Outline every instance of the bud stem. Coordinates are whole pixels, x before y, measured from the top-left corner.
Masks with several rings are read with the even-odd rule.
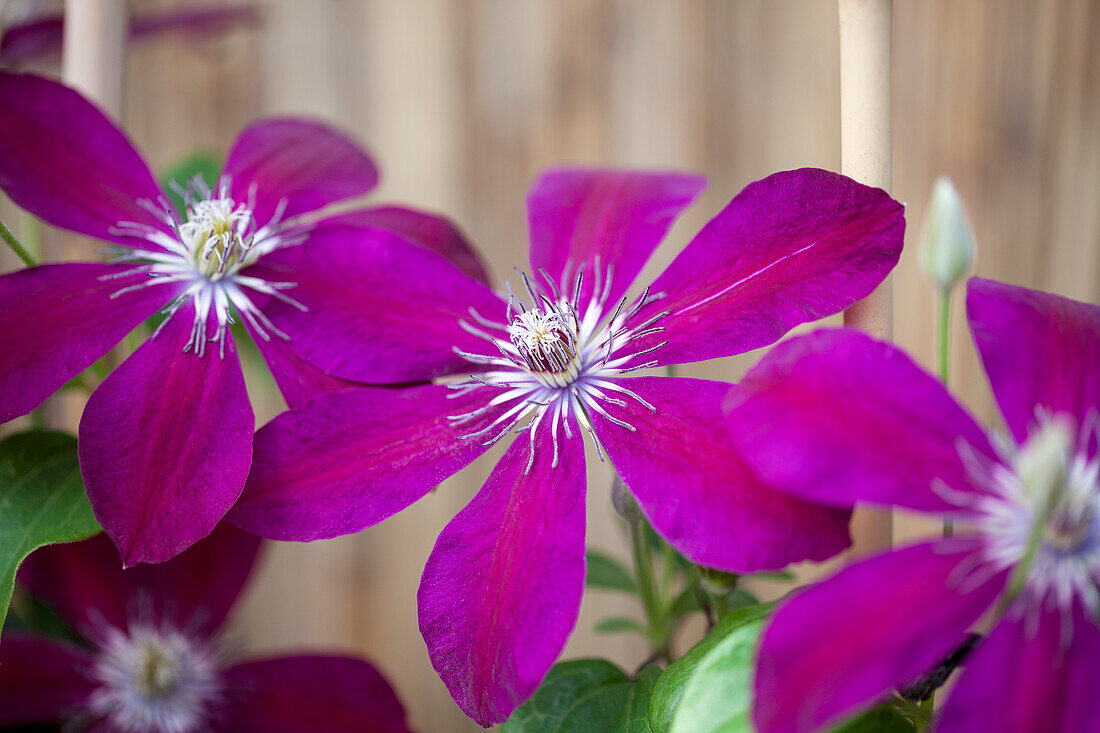
[[[19,258],[29,267],[33,267],[38,264],[30,253],[16,238],[3,222],[4,221],[0,220],[0,237]]]
[[[942,383],[946,388],[949,382],[949,368],[950,316],[952,288],[948,287],[939,288],[938,350],[939,376]],[[944,521],[943,528],[943,536],[947,538],[953,535],[953,521],[949,519]]]

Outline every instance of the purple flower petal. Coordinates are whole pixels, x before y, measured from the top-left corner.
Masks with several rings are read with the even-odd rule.
[[[83,479],[98,520],[119,548],[125,565],[167,560],[209,533],[241,493],[250,464],[254,420],[232,338],[226,340],[224,358],[219,357],[217,345],[211,346],[204,357],[182,351],[191,337],[194,309],[189,303],[175,314],[156,337],[145,343],[106,379],[90,397],[80,423],[78,448]]]
[[[284,201],[281,220],[320,209],[329,204],[366,193],[375,187],[378,181],[378,171],[369,157],[360,146],[332,127],[313,121],[289,118],[274,118],[257,122],[242,131],[228,155],[223,174],[230,177],[230,195],[236,201],[252,202],[252,212],[259,227],[269,223]]]
[[[883,554],[847,567],[829,579],[798,593],[778,609],[763,636],[756,669],[754,719],[759,733],[800,733],[818,730],[823,725],[872,702],[925,673],[961,643],[968,628],[987,611],[1005,585],[1007,571],[978,583],[964,574],[973,569],[972,556],[981,549],[976,540],[962,538],[916,545]]]
[[[629,396],[618,395],[628,407],[606,406],[611,416],[634,427],[633,431],[593,413],[598,435],[616,469],[637,500],[656,530],[694,563],[739,572],[774,570],[804,559],[823,560],[845,549],[850,543],[847,529],[849,512],[807,503],[771,488],[750,469],[729,438],[730,427],[721,408],[730,384],[683,378],[641,377],[617,380],[619,386],[631,390],[655,408],[654,413]]]
[[[84,652],[74,645],[40,636],[11,631],[6,631],[0,643],[0,726],[13,726],[37,723],[55,723],[66,717],[66,713],[78,709],[92,691],[93,685],[82,672],[91,662]]]
[[[294,408],[303,406],[316,395],[342,391],[359,385],[359,383],[334,377],[307,362],[295,353],[286,340],[276,335],[269,334],[268,340],[259,335],[246,318],[243,323],[261,354],[289,407]],[[258,307],[267,296],[251,295],[252,303]]]
[[[60,54],[63,36],[63,16],[59,13],[46,16],[39,16],[25,22],[4,27],[0,33],[0,63],[9,66],[21,66],[40,58]]]
[[[143,199],[156,203],[162,195],[148,167],[124,135],[103,113],[73,90],[54,81],[33,75],[0,72],[0,149],[0,188],[18,205],[50,224],[104,240],[133,246],[136,239],[111,232],[121,220],[149,226],[173,236],[165,223],[137,203]]]
[[[1028,426],[1034,422],[1036,406],[1074,415],[1080,422],[1100,407],[1100,306],[1078,302],[1051,294],[973,277],[968,283],[967,312],[972,333],[998,404],[1013,435],[1021,443],[1026,439]]]
[[[484,264],[465,236],[451,220],[442,216],[397,206],[385,206],[352,211],[325,218],[324,224],[344,224],[354,226],[385,229],[396,233],[441,255],[451,262],[462,272],[475,279],[488,284],[489,278]]]
[[[259,539],[223,522],[210,534],[176,557],[157,565],[140,565],[124,570],[117,549],[105,533],[78,543],[52,545],[37,550],[26,559],[20,569],[19,581],[38,597],[46,602],[77,630],[89,629],[100,619],[122,630],[143,611],[188,628],[200,628],[211,633],[221,625],[239,596],[252,571],[261,543]]]
[[[568,277],[575,278],[579,265],[585,267],[579,303],[588,304],[598,280],[606,290],[605,310],[613,309],[678,216],[705,187],[706,181],[701,176],[676,173],[651,173],[590,169],[556,169],[543,174],[534,184],[528,198],[532,275],[538,279],[540,268],[544,268],[555,284],[560,283],[568,267]],[[606,284],[606,269],[613,267],[610,288]]]
[[[933,512],[954,512],[960,509],[935,491],[937,481],[956,491],[984,491],[971,483],[959,454],[959,440],[994,462],[1000,462],[982,429],[936,380],[895,347],[853,330],[827,329],[777,344],[726,398],[731,432],[749,464],[770,484],[808,500],[848,508],[861,501]]]
[[[252,4],[240,4],[234,6],[188,7],[144,14],[130,21],[130,36],[131,40],[140,40],[167,31],[178,30],[202,39],[224,31],[238,24],[246,26],[257,24],[261,15],[259,7]],[[61,12],[37,17],[21,24],[5,27],[0,35],[0,64],[19,66],[60,54],[62,49],[64,20]]]
[[[118,279],[101,279],[127,271],[130,267],[98,264],[71,263],[39,266],[0,276],[0,368],[0,423],[31,411],[106,352],[129,332],[171,300],[178,293],[178,285],[155,285],[111,297],[124,288],[142,282],[141,275]]]
[[[193,5],[189,7],[171,8],[157,12],[147,12],[131,19],[130,26],[130,37],[137,41],[169,31],[177,31],[191,35],[197,40],[208,39],[212,36],[228,31],[234,26],[248,27],[258,25],[262,18],[261,6],[255,3],[238,3],[234,5]]]
[[[536,428],[533,463],[529,463],[533,444],[525,435],[512,444],[474,500],[451,521],[439,536],[425,569],[418,594],[419,622],[433,665],[463,712],[485,727],[503,721],[534,692],[562,650],[577,620],[585,578],[585,462],[580,430],[575,426],[571,437],[559,436],[557,465],[548,420]]]
[[[394,690],[378,670],[363,660],[347,657],[303,655],[252,661],[232,667],[223,674],[226,687],[223,714],[216,718],[214,730],[235,733],[245,731],[263,731],[267,733],[299,733],[303,731],[322,731],[326,733],[369,731],[373,733],[408,733],[404,709]]]
[[[285,412],[256,433],[253,467],[244,492],[228,518],[246,530],[271,539],[306,541],[356,532],[406,508],[485,451],[484,438],[460,440],[459,436],[477,431],[508,406],[504,404],[459,426],[447,418],[482,408],[486,398],[480,394],[459,396],[445,386],[428,385],[404,389],[362,388],[318,396],[301,409]]]
[[[366,383],[403,383],[427,380],[440,375],[481,370],[455,353],[454,348],[479,354],[493,348],[461,328],[459,321],[475,322],[468,310],[473,307],[483,316],[504,323],[505,303],[484,285],[462,273],[442,256],[391,232],[340,225],[319,226],[306,244],[275,251],[242,273],[269,281],[297,283],[285,293],[306,307],[305,311],[283,302],[273,302],[263,310],[275,325],[290,336],[289,347],[307,362],[336,377]]]
[[[773,343],[794,326],[836,313],[868,295],[889,273],[900,257],[904,230],[903,207],[880,189],[870,188],[838,174],[810,168],[778,173],[745,187],[718,216],[711,220],[652,285],[651,292],[668,294],[642,309],[630,321],[635,327],[666,311],[672,313],[658,323],[664,330],[631,344],[631,351],[669,342],[651,356],[668,365],[738,354]]]
[[[982,729],[1002,733],[1080,733],[1100,730],[1100,709],[1095,696],[1100,687],[1100,634],[1095,621],[1076,604],[1071,618],[1064,619],[1060,610],[1043,610],[1036,624],[1025,618],[1008,618],[1001,620],[974,653],[943,709],[936,733],[968,733]]]

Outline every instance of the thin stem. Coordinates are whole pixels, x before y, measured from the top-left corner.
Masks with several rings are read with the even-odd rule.
[[[25,247],[37,261],[43,260],[42,249],[42,223],[35,216],[21,209],[17,213],[17,229],[20,233],[20,237]]]
[[[631,521],[630,526],[633,559],[639,588],[647,623],[648,635],[656,650],[657,654],[667,662],[671,661],[671,653],[668,637],[666,620],[653,571],[653,561],[651,548],[646,535],[646,523],[639,513],[638,517]]]
[[[947,386],[949,382],[949,360],[951,288],[943,288],[940,292],[939,311],[938,344],[939,374],[942,383]]]
[[[24,263],[27,267],[33,267],[38,264],[30,253],[16,238],[4,223],[0,219],[0,237],[9,247]]]
[[[952,291],[950,287],[940,289],[938,328],[938,353],[939,375],[942,384],[947,387],[949,380],[950,365],[949,356],[951,299]],[[947,538],[953,536],[953,520],[945,519],[943,526],[943,536]]]

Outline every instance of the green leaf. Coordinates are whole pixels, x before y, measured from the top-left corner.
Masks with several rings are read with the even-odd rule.
[[[185,216],[185,203],[183,199],[168,183],[172,181],[185,189],[193,178],[200,176],[206,184],[212,188],[216,187],[222,166],[219,156],[206,151],[199,151],[182,158],[164,171],[160,182],[163,190],[167,192],[172,203],[176,210],[181,216]]]
[[[724,616],[710,633],[683,656],[673,662],[658,681],[650,701],[650,720],[653,731],[660,733],[669,729],[681,699],[698,668],[711,651],[731,635],[747,625],[760,621],[771,611],[774,603],[765,603],[735,609]]]
[[[832,733],[915,733],[917,729],[897,708],[891,705],[883,705],[855,718],[840,726],[833,729]]]
[[[737,609],[757,605],[761,602],[755,596],[741,588],[735,588],[724,600],[726,605],[727,613]]]
[[[591,733],[610,730],[627,701],[631,682],[628,676],[616,666],[602,659],[580,659],[563,662],[554,666],[531,698],[511,715],[502,727],[501,733],[546,733],[573,731]]]
[[[691,679],[687,682],[673,716],[669,733],[750,733],[753,729],[751,721],[752,682],[754,670],[755,648],[764,623],[763,618],[740,626],[727,635],[700,660]]]
[[[610,634],[628,632],[634,632],[645,633],[645,627],[634,619],[628,617],[618,616],[603,619],[596,623],[594,628],[597,633],[606,634]]]
[[[79,470],[75,438],[61,433],[34,431],[13,435],[0,442],[0,627],[6,615],[18,567],[30,552],[44,545],[85,539],[100,531],[85,493]]]
[[[587,576],[586,581],[587,587],[637,593],[637,587],[633,575],[618,561],[604,554],[590,550],[587,554]]]
[[[676,618],[701,610],[701,606],[699,600],[698,595],[694,587],[689,586],[678,595],[671,604],[670,613]]]
[[[654,664],[646,666],[634,680],[616,666],[603,659],[578,659],[559,663],[553,667],[534,695],[503,724],[500,733],[652,733],[648,719],[650,695],[662,670]]]
[[[619,718],[612,729],[616,733],[653,733],[649,720],[650,699],[656,683],[663,671],[660,667],[654,664],[650,664],[643,668],[638,674],[630,688],[627,701]]]

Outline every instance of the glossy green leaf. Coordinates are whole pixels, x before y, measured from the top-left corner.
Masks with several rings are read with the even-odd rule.
[[[184,157],[176,162],[164,171],[160,181],[162,189],[167,192],[173,206],[181,216],[185,216],[184,210],[185,206],[184,199],[175,191],[173,186],[169,185],[173,181],[179,186],[186,189],[190,181],[200,175],[206,185],[215,189],[222,166],[219,156],[205,151],[199,151]]]
[[[650,720],[653,731],[660,733],[669,730],[682,697],[701,664],[715,647],[741,628],[761,621],[771,610],[774,604],[767,603],[738,608],[725,615],[709,634],[684,655],[671,664],[658,681],[650,701]]]
[[[55,432],[34,431],[13,435],[0,442],[0,626],[6,616],[18,567],[30,552],[44,545],[85,539],[100,531],[85,493],[79,470],[75,437]]]
[[[618,561],[602,553],[594,551],[589,551],[586,556],[587,562],[587,574],[586,581],[587,587],[636,593],[637,587],[633,576],[627,568]]]
[[[917,728],[894,705],[883,705],[855,718],[840,726],[833,729],[832,733],[916,733]]]
[[[631,632],[645,633],[645,627],[634,619],[627,617],[616,616],[603,619],[595,624],[594,628],[597,633],[608,634]]]
[[[650,699],[656,684],[662,673],[662,669],[653,663],[643,668],[638,674],[630,688],[627,701],[623,708],[622,713],[612,729],[613,733],[654,733],[650,725],[649,718]]]
[[[554,666],[533,696],[502,725],[501,733],[652,733],[648,719],[649,697],[662,671],[656,665],[647,665],[634,680],[610,662],[600,659],[582,659],[563,662]]]

